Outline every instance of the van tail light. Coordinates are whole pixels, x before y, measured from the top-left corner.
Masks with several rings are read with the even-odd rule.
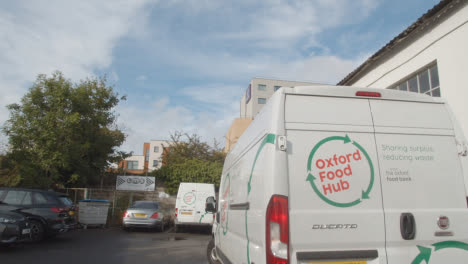
[[[178,208],[175,208],[175,216],[177,219],[178,213]]]
[[[123,216],[124,218],[129,217],[129,213],[126,211],[125,210]]]
[[[274,195],[270,200],[267,208],[266,219],[266,252],[267,264],[289,264],[289,225],[288,202],[288,198],[284,196]]]
[[[66,211],[66,209],[62,207],[53,207],[49,209],[52,209],[50,210],[56,213],[62,213]]]
[[[380,98],[381,97],[381,93],[377,92],[360,91],[358,91],[357,93],[356,91],[356,96],[367,97],[376,97]]]
[[[158,212],[154,212],[156,213],[153,213],[151,217],[149,218],[154,219],[160,218],[159,217],[159,216]]]

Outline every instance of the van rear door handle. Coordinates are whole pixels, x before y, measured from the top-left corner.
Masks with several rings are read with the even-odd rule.
[[[415,219],[412,213],[402,213],[400,217],[400,229],[402,237],[405,240],[412,240],[415,238],[416,230],[416,226]]]

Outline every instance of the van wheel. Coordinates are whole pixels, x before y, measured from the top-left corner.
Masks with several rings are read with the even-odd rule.
[[[174,231],[175,233],[179,233],[181,230],[181,229],[178,225],[174,225]]]
[[[207,247],[207,257],[208,259],[210,264],[221,264],[221,263],[218,259],[216,253],[214,242],[214,238],[212,238],[209,243]]]
[[[34,220],[33,220],[29,223],[31,223],[31,238],[32,242],[38,242],[43,240],[44,238],[45,232],[44,227],[41,222]]]

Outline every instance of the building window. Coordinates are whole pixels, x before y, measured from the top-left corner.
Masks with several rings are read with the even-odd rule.
[[[127,168],[130,170],[137,170],[138,168],[138,161],[127,161]]]
[[[154,152],[157,153],[159,152],[159,146],[155,146],[154,148]]]
[[[389,88],[390,89],[420,93],[429,95],[435,97],[441,97],[439,78],[438,73],[437,64],[430,66],[419,72],[413,75],[401,82]]]
[[[266,85],[262,84],[259,84],[258,86],[258,90],[262,91],[266,91]]]
[[[282,87],[280,86],[274,86],[274,91],[276,91]]]
[[[149,149],[146,149],[145,160],[145,162],[148,162],[149,160]]]
[[[266,100],[267,102],[266,98],[258,98],[258,104],[266,104]]]
[[[158,160],[153,160],[153,167],[158,167],[159,163]]]

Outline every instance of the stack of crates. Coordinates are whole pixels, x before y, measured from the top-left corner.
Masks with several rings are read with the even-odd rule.
[[[99,200],[88,199],[79,201],[79,222],[85,229],[89,226],[98,226],[105,227],[107,223],[108,211],[110,205],[110,201],[106,200]]]

